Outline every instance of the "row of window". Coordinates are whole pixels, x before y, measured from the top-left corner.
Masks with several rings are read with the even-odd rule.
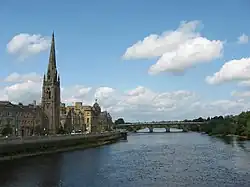
[[[0,112],[0,117],[4,117],[11,116],[9,117],[13,116],[24,117],[24,118],[28,117],[32,117],[33,116],[32,113],[28,112],[13,112],[7,111],[9,112],[5,111],[1,111],[3,112]]]
[[[17,120],[16,123],[19,124],[25,124],[29,125],[33,124],[34,121],[36,124],[39,124],[40,120],[34,120],[36,121],[30,120]],[[0,120],[0,124],[11,124],[15,122],[13,119],[8,119],[4,120]]]
[[[66,108],[61,108],[60,113],[62,114],[66,114],[67,112]],[[75,113],[79,114],[81,110],[79,109],[73,109],[78,112]],[[91,112],[87,112],[86,115],[89,116],[91,115]]]

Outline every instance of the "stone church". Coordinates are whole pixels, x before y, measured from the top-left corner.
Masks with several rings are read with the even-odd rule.
[[[43,78],[42,92],[41,105],[36,105],[35,101],[29,105],[23,105],[22,103],[14,104],[8,101],[0,101],[0,135],[9,135],[24,136],[40,134],[55,134],[61,131],[69,133],[85,132],[90,133],[98,133],[104,131],[111,131],[113,125],[112,118],[106,110],[102,112],[100,107],[96,100],[93,106],[85,106],[80,102],[76,102],[74,106],[66,106],[66,103],[61,103],[60,83],[60,77],[56,65],[55,42],[54,32],[52,38],[47,72]]]

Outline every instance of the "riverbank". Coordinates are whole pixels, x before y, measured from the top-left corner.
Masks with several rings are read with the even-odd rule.
[[[222,134],[208,134],[209,136],[220,137],[234,137],[238,139],[239,140],[244,140],[242,141],[246,140],[250,140],[250,137],[237,135],[231,134],[224,135]]]
[[[3,161],[17,159],[25,157],[37,156],[62,152],[84,149],[96,147],[114,143],[125,137],[120,133],[115,132],[113,133],[109,133],[97,135],[93,135],[71,136],[67,136],[59,138],[50,138],[52,137],[45,138],[31,142],[11,142],[0,145],[0,161]]]

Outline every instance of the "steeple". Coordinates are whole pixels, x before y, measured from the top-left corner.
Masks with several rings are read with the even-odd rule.
[[[51,45],[47,73],[44,77],[43,83],[42,100],[42,108],[46,118],[43,123],[45,127],[49,134],[55,134],[60,125],[60,104],[61,100],[60,95],[60,83],[57,69],[56,64],[55,43],[55,38],[54,33],[53,31],[52,36]]]
[[[60,84],[60,75],[58,73],[58,78],[57,80]]]
[[[49,62],[48,69],[48,73],[49,71],[51,72],[55,72],[56,68],[56,59],[55,48],[55,44],[54,31],[52,34],[52,38],[50,51]]]

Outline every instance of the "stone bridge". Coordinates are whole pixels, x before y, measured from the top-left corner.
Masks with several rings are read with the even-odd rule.
[[[184,129],[183,130],[184,132],[193,131],[199,131],[201,125],[203,125],[207,123],[208,122],[192,122],[174,121],[170,121],[168,122],[150,122],[138,123],[124,124],[120,124],[115,127],[118,129],[124,129],[131,132],[136,132],[139,130],[147,128],[149,129],[149,132],[153,132],[153,129],[156,128],[165,128],[166,130],[166,132],[170,132],[170,128]]]

